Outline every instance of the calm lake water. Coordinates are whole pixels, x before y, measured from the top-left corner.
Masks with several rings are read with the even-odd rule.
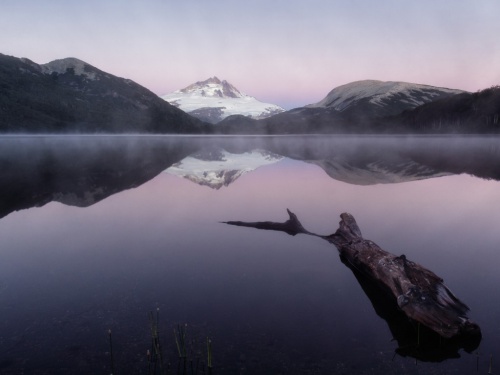
[[[188,361],[186,374],[201,373],[207,362],[206,337],[212,340],[213,374],[481,374],[500,370],[500,271],[500,139],[495,137],[250,137],[242,138],[125,136],[0,137],[0,374],[110,374],[112,361],[115,374],[150,374],[146,351],[151,348],[150,310],[159,315],[159,331],[165,365],[173,375],[179,373],[174,328],[186,327]],[[356,219],[364,236],[396,255],[403,254],[435,272],[470,309],[469,317],[481,326],[483,337],[479,345],[447,353],[441,346],[430,350],[414,344],[402,348],[405,337],[394,337],[394,323],[379,311],[351,271],[340,260],[336,248],[319,238],[226,225],[224,220],[285,222],[289,208],[309,231],[328,235],[337,229],[341,212],[350,212]],[[113,358],[111,362],[108,329],[112,330]]]

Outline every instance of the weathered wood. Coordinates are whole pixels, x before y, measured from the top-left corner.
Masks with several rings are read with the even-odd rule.
[[[364,239],[358,226],[353,216],[347,213],[341,214],[341,219],[338,230],[330,236],[321,236],[308,231],[303,227],[295,214],[287,209],[290,219],[283,223],[267,222],[259,222],[249,223],[237,221],[226,222],[226,224],[282,231],[294,235],[301,233],[320,237],[336,246],[343,260],[370,280],[395,300],[399,308],[408,318],[425,326],[445,338],[451,338],[463,335],[481,337],[480,327],[466,316],[469,308],[452,293],[444,284],[442,279],[434,273],[418,264],[407,259],[405,255],[396,256],[382,249],[372,241]]]
[[[392,335],[393,339],[392,341],[397,343],[395,353],[403,357],[411,357],[424,362],[439,362],[453,358],[459,358],[461,349],[470,354],[479,347],[481,336],[460,335],[449,339],[443,338],[435,332],[409,318],[399,307],[396,300],[391,294],[385,292],[370,278],[356,269],[348,262],[344,258],[340,257],[343,264],[350,269],[371,303],[377,315],[381,318],[385,320]]]
[[[222,223],[239,226],[257,228],[257,229],[272,230],[281,231],[285,232],[290,235],[294,236],[297,234],[303,233],[304,234],[315,235],[304,228],[298,219],[297,216],[288,209],[286,210],[289,215],[289,220],[285,221],[284,223],[280,223],[268,221],[264,222],[248,222],[234,221],[222,222]]]

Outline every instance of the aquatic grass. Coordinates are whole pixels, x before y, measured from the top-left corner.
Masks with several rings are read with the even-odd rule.
[[[207,365],[209,373],[210,375],[212,371],[212,351],[211,338],[210,340],[207,336]]]
[[[156,309],[156,318],[151,310],[149,316],[150,322],[150,326],[152,342],[151,345],[151,351],[148,357],[149,357],[148,374],[156,374],[156,368],[158,363],[160,374],[164,374],[163,356],[158,327],[159,323],[159,308]],[[153,364],[151,369],[151,363]]]
[[[115,374],[114,367],[113,347],[112,342],[112,332],[110,328],[108,331],[109,340],[110,354],[110,361],[111,371],[111,375]]]
[[[199,341],[195,338],[188,340],[187,330],[188,324],[177,324],[173,330],[174,334],[174,339],[178,357],[178,364],[177,371],[172,371],[171,364],[168,360],[168,351],[165,355],[163,344],[160,338],[160,328],[159,324],[160,320],[159,308],[156,308],[156,314],[152,311],[149,312],[149,318],[151,341],[151,347],[146,350],[147,370],[147,375],[201,375],[212,374],[213,365],[212,348],[212,340],[206,335],[206,344],[207,364],[202,359],[203,347],[196,349],[197,345],[204,343],[203,339]],[[112,331],[109,328],[107,332],[108,337],[110,360],[110,374],[115,375],[115,369]],[[172,346],[171,353],[175,353],[175,349]]]
[[[174,327],[173,331],[176,344],[179,358],[186,358],[187,356],[186,343],[186,337],[187,323],[183,326],[182,326],[178,324],[177,327],[178,331],[177,332]]]
[[[196,340],[192,340],[188,341],[187,328],[188,324],[177,324],[173,330],[175,346],[178,358],[178,363],[176,375],[191,375],[206,374],[205,363],[200,360],[199,351],[195,351]],[[148,375],[154,375],[158,374],[162,375],[171,374],[170,363],[165,364],[166,357],[164,353],[162,343],[160,339],[159,316],[159,308],[154,315],[152,311],[149,314],[151,337],[151,348],[146,351],[148,366]],[[212,355],[211,340],[207,337],[208,374],[212,374]]]

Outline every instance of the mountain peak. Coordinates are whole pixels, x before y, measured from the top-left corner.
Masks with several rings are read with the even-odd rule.
[[[242,115],[256,119],[268,117],[274,114],[285,111],[282,108],[273,104],[263,103],[252,97],[241,92],[234,86],[226,80],[220,80],[216,75],[203,81],[199,81],[184,88],[162,96],[162,99],[200,119],[207,122],[216,123],[231,115]]]
[[[201,81],[195,83],[201,85],[214,84],[220,84],[222,83],[220,79],[216,76],[214,76],[204,81]]]
[[[463,92],[459,90],[405,82],[393,81],[361,80],[339,86],[330,91],[324,99],[316,103],[308,105],[309,108],[331,108],[341,112],[360,104],[369,105],[374,108],[383,109],[384,114],[388,115],[399,113],[406,109],[411,109],[434,100]],[[397,106],[393,105],[397,102]]]
[[[203,81],[199,81],[184,88],[178,91],[181,93],[195,95],[199,95],[203,97],[233,98],[241,98],[247,96],[242,93],[231,84],[225,80],[221,81],[218,77],[214,76]]]

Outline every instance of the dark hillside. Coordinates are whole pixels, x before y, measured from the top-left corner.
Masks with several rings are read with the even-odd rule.
[[[17,133],[21,132],[42,133],[52,132],[59,133],[122,133],[126,132],[141,133],[199,133],[207,130],[206,125],[166,102],[150,91],[130,80],[113,76],[79,60],[71,58],[56,61],[43,65],[39,65],[27,59],[21,59],[0,54],[0,132]]]
[[[412,110],[405,112],[391,120],[396,124],[399,129],[407,129],[411,132],[420,133],[498,133],[500,130],[500,86],[495,86],[475,93],[463,93],[423,105]]]

